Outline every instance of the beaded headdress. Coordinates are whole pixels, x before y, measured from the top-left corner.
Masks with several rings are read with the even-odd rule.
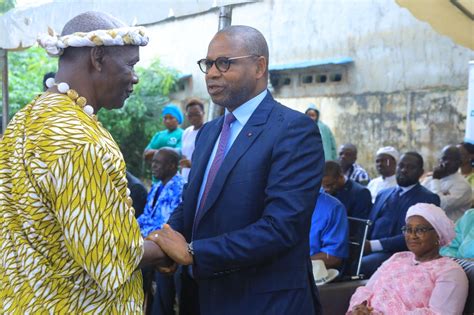
[[[123,27],[121,28],[102,30],[96,30],[89,32],[77,32],[72,34],[61,36],[57,34],[50,28],[48,28],[48,33],[40,35],[38,39],[39,45],[45,49],[50,56],[61,56],[65,48],[70,47],[83,47],[106,46],[122,46],[127,45],[144,46],[148,44],[149,38],[145,34],[145,27]]]

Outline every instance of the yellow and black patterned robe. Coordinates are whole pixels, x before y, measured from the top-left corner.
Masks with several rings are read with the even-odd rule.
[[[137,267],[143,254],[143,242],[128,195],[124,161],[120,151],[110,134],[64,94],[45,93],[15,115],[0,143],[0,313],[15,314],[67,313],[72,314],[85,313],[128,314],[141,312],[143,296],[141,275]]]

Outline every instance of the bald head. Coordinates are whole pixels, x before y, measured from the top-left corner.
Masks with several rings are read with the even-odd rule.
[[[218,105],[225,107],[230,111],[232,111],[249,100],[261,93],[267,88],[268,82],[268,47],[264,37],[259,31],[251,27],[245,26],[230,26],[218,32],[213,38],[209,44],[206,59],[202,60],[206,62],[207,69],[203,70],[206,74],[206,82],[209,94],[213,102]]]
[[[67,22],[64,27],[61,34],[63,36],[72,34],[78,32],[83,32],[85,33],[97,30],[105,30],[117,28],[126,27],[126,24],[106,13],[93,11],[90,11],[83,13],[76,16]],[[69,47],[65,49],[63,55],[59,57],[60,62],[66,60],[76,60],[90,53],[91,47]],[[111,49],[108,47],[103,47],[102,50],[110,52],[122,49],[118,47]]]
[[[230,37],[234,41],[238,42],[240,46],[244,48],[249,55],[264,56],[267,62],[267,66],[266,70],[268,74],[269,53],[268,46],[266,41],[262,33],[256,29],[249,26],[239,25],[234,25],[225,28],[219,31],[215,36],[222,35]]]
[[[445,170],[448,175],[456,173],[461,165],[462,160],[461,158],[461,154],[458,148],[454,145],[449,145],[445,147],[444,147],[441,154],[440,161],[440,166],[445,169]]]
[[[64,27],[61,34],[63,36],[72,34],[78,32],[89,32],[97,30],[105,30],[123,27],[128,26],[112,16],[105,13],[92,11],[87,12],[83,13],[76,16],[67,22]]]
[[[101,108],[112,109],[123,107],[125,101],[133,91],[133,85],[139,82],[133,66],[139,61],[139,49],[140,43],[126,44],[100,43],[92,47],[72,47],[83,45],[77,37],[74,44],[64,49],[63,53],[59,58],[58,71],[56,77],[56,82],[65,82],[81,96],[87,99],[87,104],[94,108],[94,113],[98,112]],[[124,23],[105,13],[91,11],[82,13],[68,21],[63,29],[62,34],[64,36],[79,32],[87,33],[99,30],[107,30],[128,27]],[[56,92],[54,86],[52,91]]]

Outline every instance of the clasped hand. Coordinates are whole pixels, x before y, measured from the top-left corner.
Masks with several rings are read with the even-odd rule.
[[[369,315],[373,314],[373,308],[367,305],[367,301],[365,301],[360,304],[355,306],[349,314],[354,315]]]
[[[193,265],[193,257],[188,251],[188,244],[185,239],[183,235],[178,232],[174,230],[166,223],[161,230],[156,230],[152,232],[145,238],[154,242],[176,263],[182,265]]]

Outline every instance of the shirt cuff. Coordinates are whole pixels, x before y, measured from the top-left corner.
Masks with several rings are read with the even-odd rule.
[[[383,247],[380,241],[378,240],[370,240],[370,245],[372,253],[373,252],[378,252],[383,251]]]

